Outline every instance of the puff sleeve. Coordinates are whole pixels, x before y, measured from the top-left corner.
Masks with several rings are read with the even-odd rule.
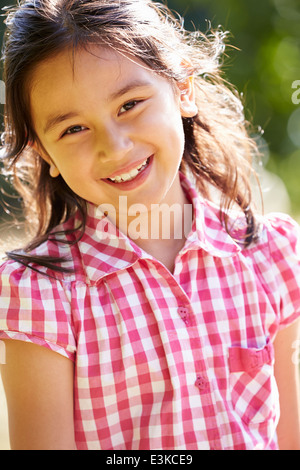
[[[280,329],[294,322],[300,315],[300,231],[299,226],[289,215],[273,213],[268,215],[267,220],[267,244],[269,249],[271,268],[275,282],[274,287],[277,291],[279,298],[279,316],[278,321]]]
[[[6,261],[0,268],[0,339],[15,339],[34,343],[48,348],[70,359],[75,361],[76,343],[72,321],[70,299],[67,286],[61,279],[54,279],[12,261]]]

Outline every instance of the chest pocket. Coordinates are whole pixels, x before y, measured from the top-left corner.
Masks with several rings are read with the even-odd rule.
[[[229,348],[230,387],[232,404],[234,409],[246,424],[255,423],[262,423],[274,417],[278,398],[277,388],[273,374],[274,352],[272,343],[267,343],[265,347],[261,349],[234,347]]]

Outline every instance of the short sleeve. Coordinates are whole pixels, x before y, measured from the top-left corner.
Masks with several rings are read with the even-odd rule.
[[[70,359],[75,360],[76,343],[72,321],[70,301],[66,286],[61,279],[54,279],[12,261],[8,261],[0,267],[0,339],[15,339],[34,343],[48,348]]]
[[[280,300],[280,309],[279,328],[282,328],[294,322],[300,315],[300,229],[298,224],[290,217],[284,214],[269,214],[267,219],[268,223],[267,233],[271,259],[273,274],[275,277],[275,284]]]

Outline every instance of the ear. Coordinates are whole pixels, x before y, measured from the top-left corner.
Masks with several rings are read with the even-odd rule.
[[[183,82],[177,83],[180,93],[180,108],[182,117],[194,117],[198,112],[198,108],[195,101],[195,94],[194,77],[190,76]]]
[[[32,148],[39,154],[41,158],[49,164],[49,172],[50,176],[54,178],[58,176],[59,176],[60,173],[58,169],[53,161],[49,155],[44,149],[41,145],[36,142],[30,142],[32,141],[28,142],[28,145]]]

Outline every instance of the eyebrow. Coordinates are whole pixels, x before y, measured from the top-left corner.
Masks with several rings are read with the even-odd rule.
[[[55,115],[48,118],[44,127],[44,133],[46,133],[50,131],[59,124],[69,119],[70,119],[80,116],[76,113],[74,112],[70,112],[68,113],[64,113]]]
[[[149,81],[145,80],[135,80],[131,82],[130,82],[122,87],[118,90],[114,92],[109,96],[108,100],[114,100],[118,98],[135,89],[149,87],[153,84]]]
[[[131,91],[139,88],[143,88],[151,86],[151,82],[144,80],[135,80],[129,83],[128,83],[108,96],[107,101],[115,100]],[[69,119],[79,117],[79,114],[75,112],[70,112],[68,113],[61,113],[53,115],[48,118],[44,127],[44,133],[48,133],[50,131],[59,124]]]

